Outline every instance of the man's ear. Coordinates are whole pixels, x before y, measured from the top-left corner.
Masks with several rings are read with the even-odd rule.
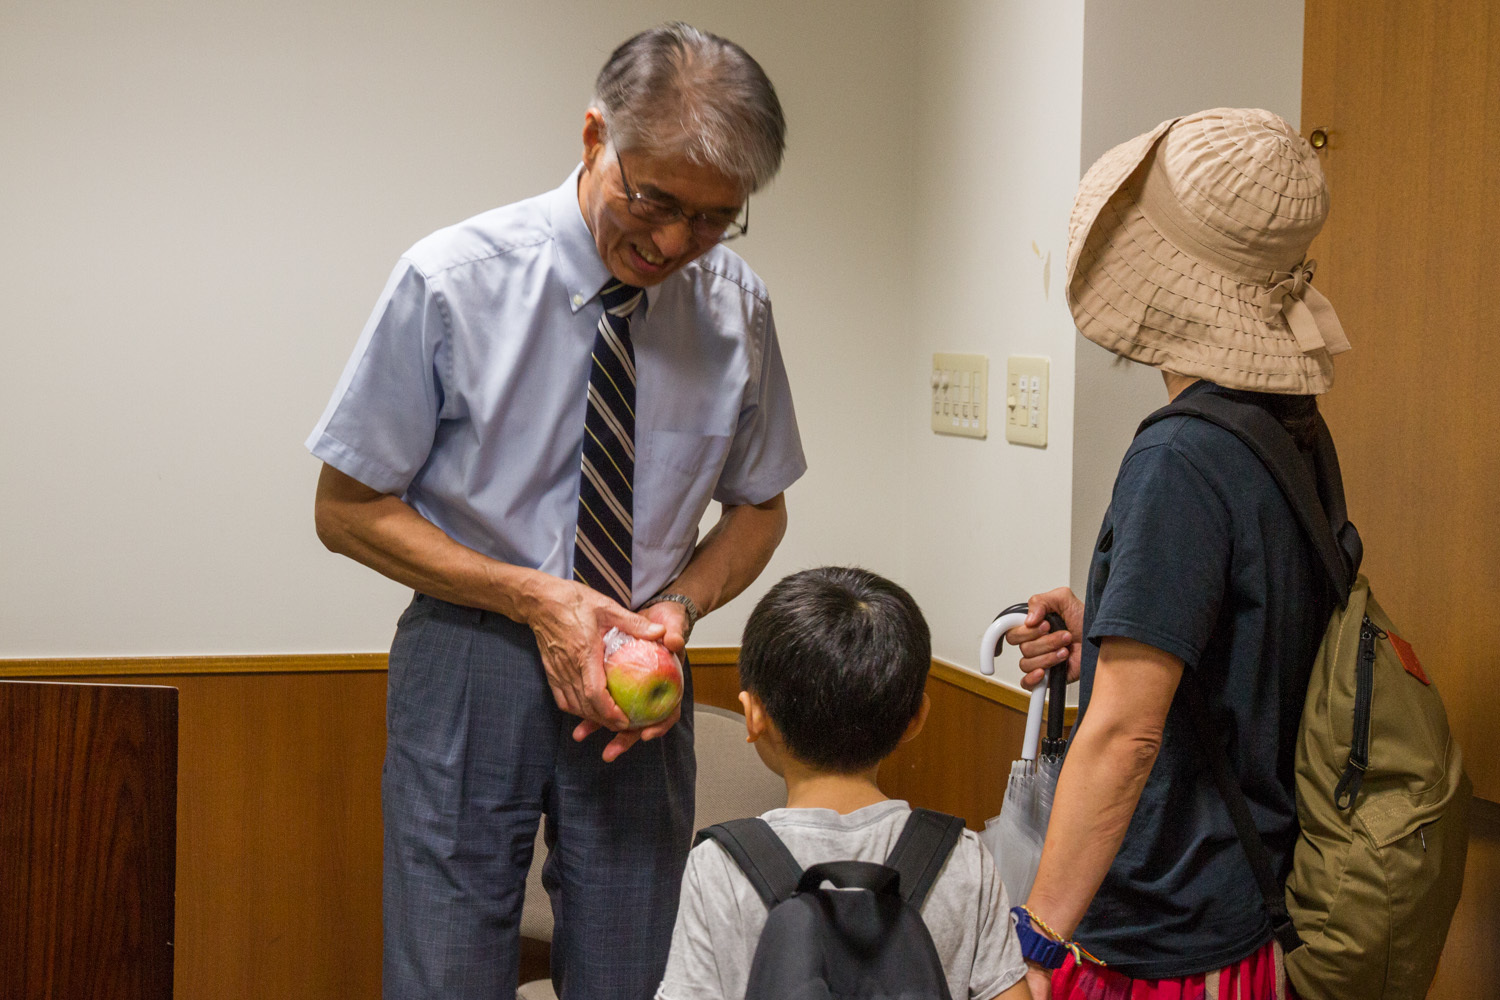
[[[606,133],[602,113],[596,108],[591,107],[586,112],[582,135],[583,143],[583,161],[586,167],[593,168],[595,163],[602,154],[607,144]]]
[[[741,691],[738,697],[744,711],[747,738],[747,742],[754,743],[765,735],[767,730],[769,721],[762,703],[758,697],[747,691]]]
[[[918,711],[908,724],[899,742],[905,743],[916,737],[921,731],[927,718],[930,708],[930,698],[924,691]]]

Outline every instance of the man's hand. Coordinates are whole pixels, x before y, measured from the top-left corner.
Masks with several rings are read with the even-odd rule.
[[[687,623],[686,610],[674,602],[661,602],[641,611],[640,617],[665,629],[660,641],[683,663]],[[613,762],[638,741],[649,741],[664,735],[680,720],[682,708],[680,704],[670,716],[660,722],[639,730],[619,730],[602,752],[605,762]],[[593,722],[583,721],[575,728],[573,735],[574,741],[582,741],[601,727]]]
[[[602,727],[618,732],[628,729],[629,721],[607,692],[603,663],[602,635],[613,627],[637,638],[660,641],[665,633],[664,627],[624,608],[606,596],[582,584],[537,573],[527,600],[526,623],[532,628],[552,693],[559,710],[581,717],[590,727],[582,736]]]
[[[669,731],[681,718],[682,707],[680,703],[668,717],[660,722],[638,730],[628,730],[618,731],[604,749],[602,756],[606,762],[613,762],[638,742],[648,742],[657,738]],[[574,730],[572,736],[574,740],[580,742],[586,739],[600,728],[597,724],[583,720]]]
[[[1033,595],[1028,602],[1028,613],[1024,624],[1006,632],[1006,641],[1019,647],[1021,653],[1020,668],[1023,672],[1022,685],[1029,692],[1045,679],[1045,670],[1066,661],[1068,666],[1068,681],[1079,679],[1081,666],[1081,634],[1084,605],[1068,587],[1061,587],[1041,594]],[[1066,623],[1066,630],[1054,633],[1044,619],[1048,612],[1057,612]]]
[[[667,642],[668,648],[680,652],[686,613],[674,605],[654,605],[651,618],[636,614],[590,588],[534,570],[499,562],[458,544],[397,497],[379,493],[325,463],[319,480],[315,511],[319,537],[332,551],[340,552],[415,590],[458,604],[495,611],[532,628],[557,707],[584,720],[573,734],[579,741],[600,727],[620,733],[604,751],[605,760],[615,759],[638,740],[655,738],[668,730],[678,716],[636,732],[625,731],[629,721],[607,692],[603,669],[602,636],[612,627],[638,638]]]
[[[688,618],[686,609],[681,605],[673,601],[662,601],[640,611],[640,615],[650,621],[663,626],[665,631],[662,641],[670,652],[678,655],[680,659],[685,648],[688,628]]]

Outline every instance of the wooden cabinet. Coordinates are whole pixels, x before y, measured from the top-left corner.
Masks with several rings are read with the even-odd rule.
[[[0,681],[0,999],[88,997],[94,1000],[170,1000],[173,994],[174,906],[178,691],[165,687]]]

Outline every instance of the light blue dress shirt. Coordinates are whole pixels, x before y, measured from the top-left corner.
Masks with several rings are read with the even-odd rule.
[[[492,558],[566,578],[572,574],[588,372],[601,305],[598,292],[610,277],[578,207],[576,171],[552,192],[482,214],[421,240],[399,261],[307,446],[316,457],[377,491],[400,496],[451,538]],[[790,486],[806,468],[766,287],[737,254],[718,245],[647,292],[647,310],[631,318],[637,373],[633,599],[637,606],[671,582],[688,563],[709,499],[732,505],[765,502]]]

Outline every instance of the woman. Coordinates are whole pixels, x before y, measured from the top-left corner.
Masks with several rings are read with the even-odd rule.
[[[1081,677],[1080,716],[1059,782],[1041,867],[1019,924],[1034,957],[1029,982],[1039,997],[1284,997],[1290,995],[1262,897],[1206,762],[1216,749],[1202,746],[1186,709],[1186,688],[1196,685],[1278,872],[1286,873],[1297,831],[1293,778],[1294,742],[1309,672],[1333,603],[1315,555],[1269,471],[1230,431],[1180,414],[1155,422],[1138,435],[1123,460],[1092,560],[1085,602],[1064,587],[1033,598],[1027,627],[1011,631],[1030,686],[1054,663]],[[1218,109],[1167,122],[1104,155],[1083,178],[1070,223],[1067,297],[1081,333],[1114,353],[1161,369],[1170,400],[1191,393],[1227,393],[1268,408],[1306,448],[1318,421],[1314,397],[1332,384],[1332,354],[1349,347],[1330,304],[1308,284],[1314,267],[1304,254],[1327,214],[1328,192],[1315,154],[1286,122],[1263,110]],[[1041,616],[1049,609],[1063,614],[1068,630],[1048,635]],[[1060,961],[1052,939],[1078,943],[1079,949]]]

